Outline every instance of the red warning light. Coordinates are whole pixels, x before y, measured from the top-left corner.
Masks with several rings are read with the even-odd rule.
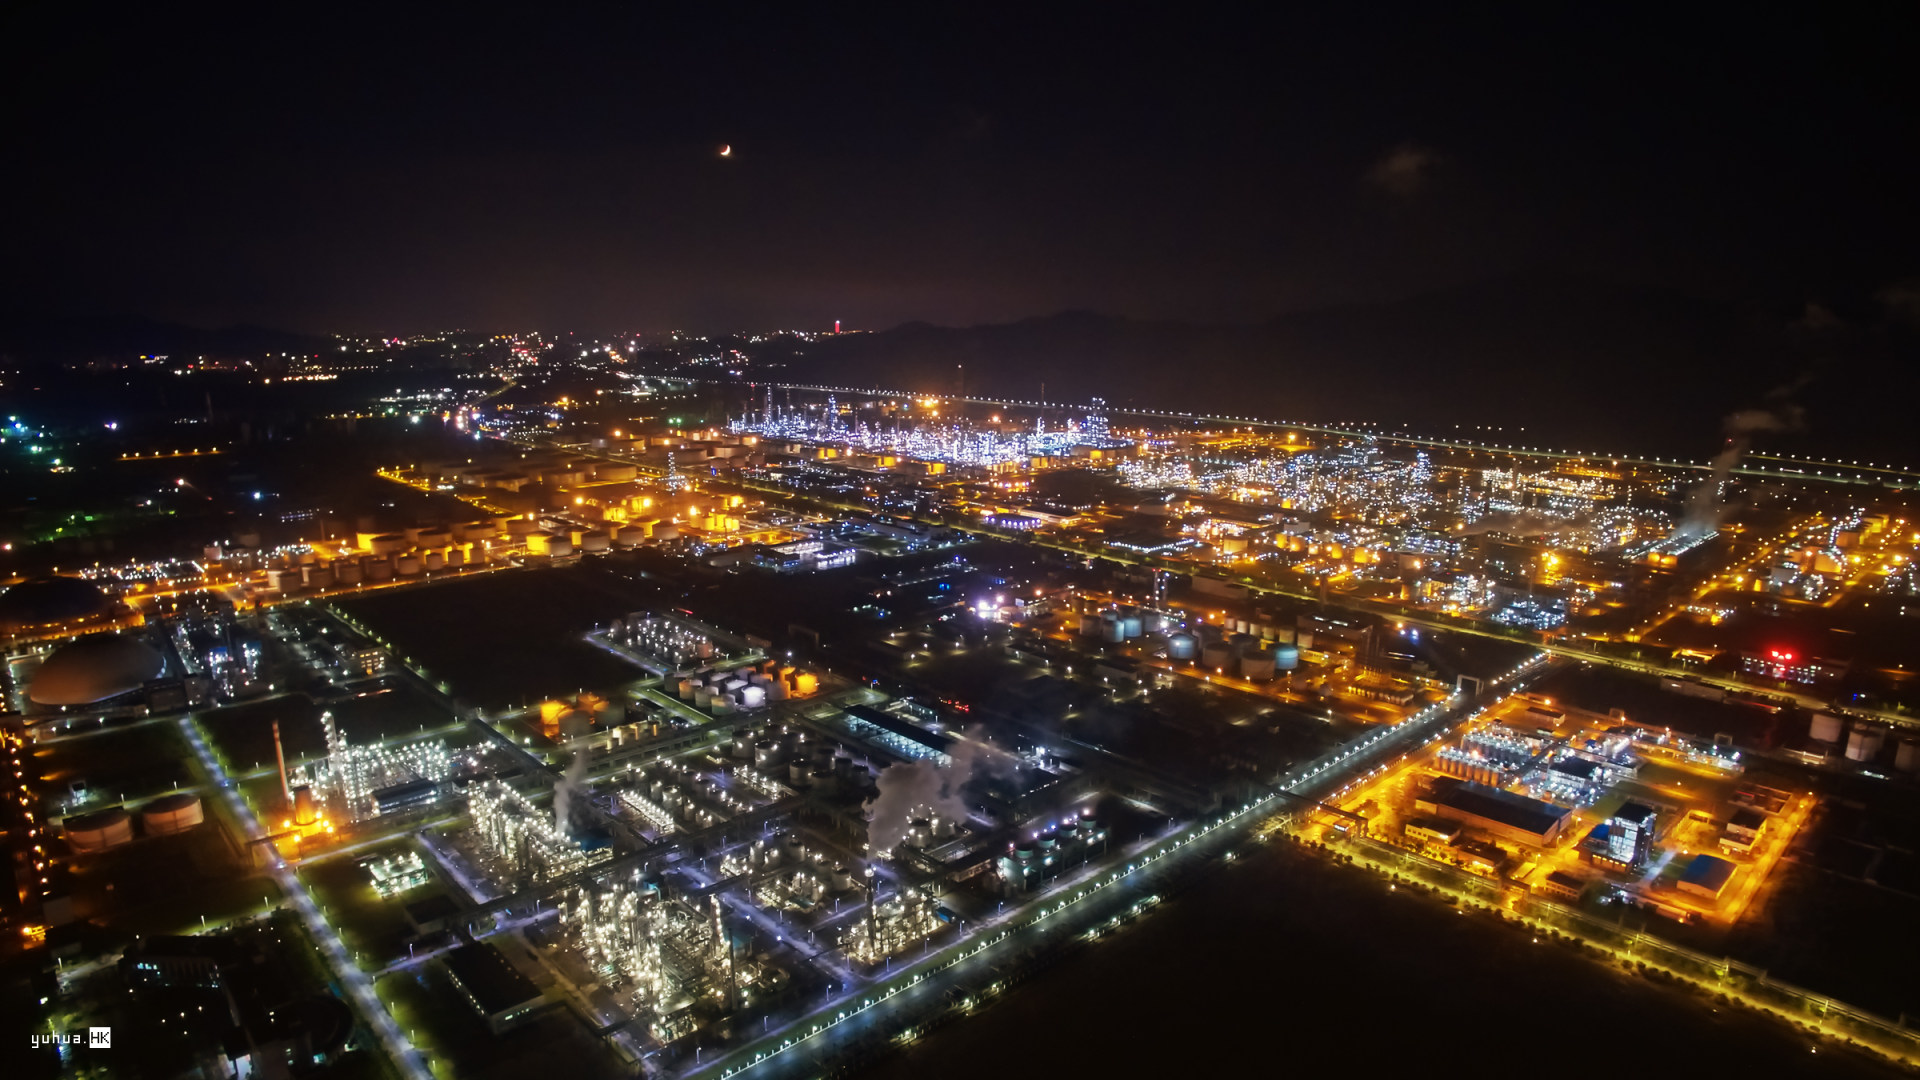
[[[1771,656],[1776,660],[1784,662],[1790,662],[1794,660],[1794,655],[1791,651],[1775,650],[1771,650]]]

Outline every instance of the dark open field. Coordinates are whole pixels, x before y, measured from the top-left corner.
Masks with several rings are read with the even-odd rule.
[[[413,658],[434,680],[445,682],[458,701],[490,710],[506,709],[585,688],[607,692],[646,674],[582,640],[583,633],[648,603],[643,589],[626,588],[584,566],[496,574],[415,589],[397,590],[338,603],[338,608],[384,638],[399,656]]]

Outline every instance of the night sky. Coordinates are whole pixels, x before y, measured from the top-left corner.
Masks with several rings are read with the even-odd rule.
[[[1329,5],[1276,16],[1263,5],[1004,10],[964,4],[848,19],[803,5],[671,15],[637,3],[554,17],[525,4],[507,18],[446,7],[433,17],[338,8],[125,11],[82,5],[13,5],[1,24],[9,218],[5,306],[38,313],[131,313],[208,325],[245,321],[312,332],[526,327],[642,330],[987,323],[1080,308],[1139,318],[1239,322],[1331,304],[1373,303],[1505,276],[1548,272],[1652,286],[1851,321],[1920,315],[1920,162],[1913,4],[1802,5],[1798,15],[1677,4],[1631,12],[1606,5]]]

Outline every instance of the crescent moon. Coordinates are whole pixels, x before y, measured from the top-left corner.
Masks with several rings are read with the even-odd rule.
[[[719,150],[719,156],[724,157],[730,157],[732,152],[731,144],[723,144]]]

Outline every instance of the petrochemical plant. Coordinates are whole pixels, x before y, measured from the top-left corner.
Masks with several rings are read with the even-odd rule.
[[[1405,881],[1602,938],[1623,915],[1719,934],[1765,911],[1820,820],[1819,783],[1911,783],[1920,746],[1893,700],[1905,654],[1867,653],[1806,619],[1907,618],[1920,539],[1901,507],[1832,496],[1802,505],[1758,475],[1726,473],[1705,497],[1694,473],[1668,463],[1510,453],[1354,431],[1017,402],[994,403],[793,387],[720,390],[701,421],[617,412],[696,400],[694,383],[658,384],[579,403],[476,395],[430,401],[441,430],[410,460],[371,472],[381,500],[243,525],[194,560],[128,564],[14,583],[0,599],[8,641],[6,743],[18,787],[22,940],[47,950],[56,982],[104,967],[76,962],[84,928],[171,910],[142,891],[150,866],[208,867],[200,895],[248,882],[247,904],[208,905],[123,958],[136,995],[194,978],[248,986],[250,956],[295,948],[276,928],[298,921],[313,965],[338,979],[331,990],[287,983],[285,1009],[311,990],[349,1002],[371,1044],[409,1075],[540,1039],[614,1074],[697,1078],[829,1071],[980,1006],[1028,972],[1125,928],[1261,840],[1287,837]],[[297,1036],[320,1058],[349,1051],[316,1021]],[[1867,865],[1896,875],[1904,857],[1890,847]]]

